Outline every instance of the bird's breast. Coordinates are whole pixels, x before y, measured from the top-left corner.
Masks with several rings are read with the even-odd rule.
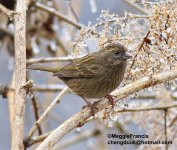
[[[77,78],[65,81],[65,82],[71,89],[74,92],[81,96],[85,98],[100,98],[106,96],[110,93],[117,88],[122,81],[124,76],[125,68],[126,67],[121,66],[115,69],[111,68],[106,69],[106,71],[105,73],[95,77],[89,78]]]

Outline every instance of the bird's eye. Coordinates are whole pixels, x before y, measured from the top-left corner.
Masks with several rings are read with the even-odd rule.
[[[118,52],[115,52],[115,55],[120,55],[120,52],[116,51]]]

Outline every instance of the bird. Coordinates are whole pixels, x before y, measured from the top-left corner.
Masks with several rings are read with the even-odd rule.
[[[113,91],[119,86],[122,81],[123,80],[127,65],[127,60],[131,58],[131,55],[127,53],[127,48],[121,44],[119,43],[109,43],[104,47],[100,50],[89,54],[83,57],[75,59],[69,64],[61,68],[57,66],[50,66],[32,65],[27,67],[27,69],[37,70],[51,72],[53,73],[53,76],[57,76],[60,79],[75,93],[84,99],[84,100],[87,104],[92,110],[93,116],[94,114],[96,109],[94,105],[90,103],[88,99],[107,97],[110,101],[112,105],[114,100],[110,94]]]

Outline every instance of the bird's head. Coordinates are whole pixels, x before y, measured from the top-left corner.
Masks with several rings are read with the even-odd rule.
[[[129,59],[132,57],[126,52],[127,50],[128,49],[121,44],[117,43],[112,43],[108,45],[103,48],[100,52],[100,54],[103,59],[103,60],[105,63],[105,65],[107,61],[108,65],[116,66],[120,64],[125,63],[127,59]]]

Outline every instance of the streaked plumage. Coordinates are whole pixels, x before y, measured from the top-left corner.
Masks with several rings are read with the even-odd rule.
[[[119,86],[119,85],[123,79],[126,68],[126,60],[130,58],[130,56],[126,54],[126,49],[123,45],[119,44],[110,44],[98,52],[96,52],[92,53],[81,58],[74,60],[71,64],[67,65],[61,69],[56,67],[51,68],[51,67],[38,66],[34,65],[27,67],[30,69],[36,70],[49,71],[54,73],[54,76],[56,76],[65,82],[65,83],[72,91],[76,93],[80,96],[84,98],[98,98],[106,96]]]

